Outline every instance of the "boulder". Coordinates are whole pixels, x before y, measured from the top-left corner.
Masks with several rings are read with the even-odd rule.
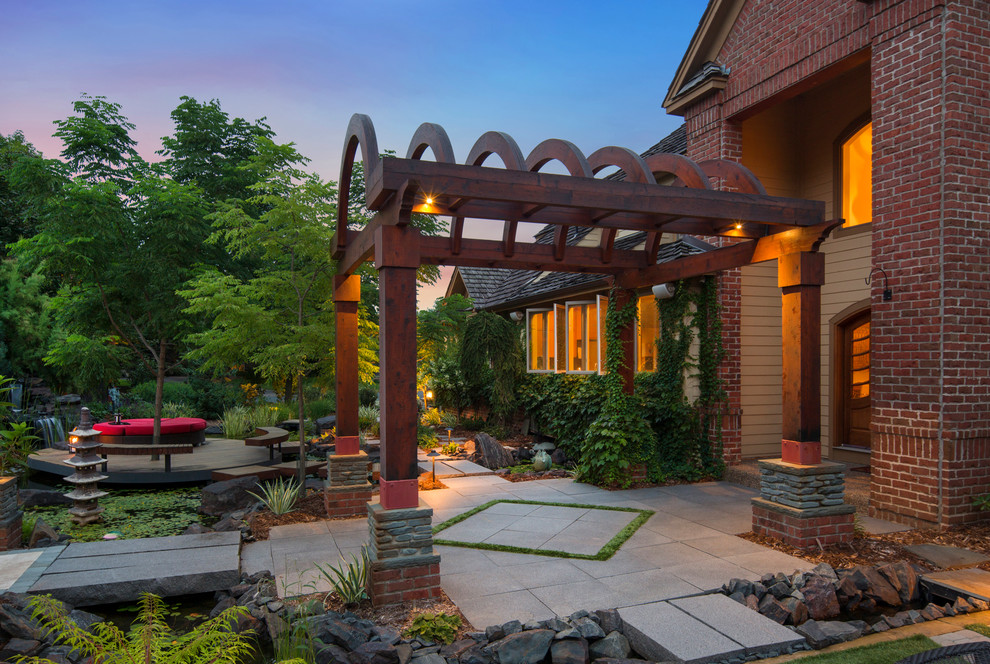
[[[607,609],[605,610],[597,610],[592,614],[598,618],[598,622],[602,629],[607,634],[616,631],[621,632],[623,629],[623,622],[617,609]]]
[[[802,589],[802,593],[810,618],[818,621],[833,618],[839,615],[840,608],[835,589],[832,583],[822,576],[811,576],[806,581]]]
[[[335,644],[330,644],[322,647],[317,650],[315,658],[316,664],[350,664],[347,650]]]
[[[552,463],[556,466],[562,466],[568,463],[569,459],[562,449],[557,448],[550,455]]]
[[[460,664],[492,664],[493,660],[493,656],[487,646],[480,644],[469,649],[462,654],[459,659]]]
[[[354,626],[349,624],[335,614],[329,613],[318,618],[319,626],[317,632],[317,636],[323,643],[339,645],[351,651],[369,640],[369,634]]]
[[[841,608],[848,611],[855,611],[859,606],[863,599],[863,592],[856,584],[852,577],[847,575],[840,580],[836,591],[837,597]]]
[[[788,609],[781,604],[778,600],[768,593],[763,598],[759,604],[759,612],[766,617],[782,625],[786,623],[790,617],[791,613]]]
[[[900,561],[878,567],[878,571],[898,593],[902,603],[909,603],[919,600],[921,592],[919,575],[913,566],[904,561]]]
[[[601,639],[592,643],[589,650],[592,659],[610,658],[615,659],[623,659],[628,657],[631,650],[630,644],[624,635],[617,631],[612,631],[608,635]]]
[[[574,621],[574,626],[582,637],[589,640],[599,639],[604,637],[605,633],[599,625],[588,617],[584,617]]]
[[[799,625],[809,619],[809,613],[807,607],[802,601],[794,597],[788,597],[780,600],[780,604],[789,612],[790,616],[787,622],[788,624]]]
[[[820,649],[835,644],[859,638],[862,634],[862,629],[841,621],[821,621],[810,620],[797,627],[796,632],[805,638],[814,649]]]
[[[59,534],[40,517],[35,521],[28,543],[29,548],[35,548],[41,540],[47,540],[52,543],[57,542],[59,538]]]
[[[73,501],[61,492],[53,490],[20,489],[18,493],[22,508],[26,508],[57,505],[72,505]]]
[[[360,645],[347,656],[351,664],[398,664],[399,657],[394,646],[380,642],[367,642]],[[439,659],[439,664],[446,664],[444,658],[437,655],[433,655]]]
[[[511,453],[488,434],[481,432],[476,435],[473,441],[468,441],[466,448],[472,461],[493,470],[514,465]]]
[[[871,566],[860,565],[851,569],[849,574],[858,589],[862,591],[863,595],[873,599],[879,604],[885,604],[889,606],[899,606],[903,603],[898,592],[877,569]]]
[[[12,638],[7,643],[0,651],[0,661],[9,662],[21,657],[29,657],[39,652],[42,646],[41,641],[17,638]]]
[[[834,569],[829,563],[822,562],[817,565],[811,570],[809,574],[823,577],[832,582],[838,582],[838,577]]]
[[[440,649],[439,654],[446,658],[448,657],[457,658],[465,651],[477,645],[477,643],[474,639],[468,638],[464,638],[444,646]]]
[[[253,505],[258,499],[247,492],[251,491],[258,492],[258,486],[259,478],[254,475],[208,484],[201,492],[201,500],[200,513],[216,516],[221,516],[230,512]]]
[[[583,639],[566,639],[562,640],[554,641],[550,649],[552,664],[587,664],[589,660],[589,649],[587,641]]]
[[[496,654],[500,664],[536,664],[543,660],[549,650],[550,644],[554,636],[554,631],[548,630],[536,630],[511,634],[491,645],[492,649]]]

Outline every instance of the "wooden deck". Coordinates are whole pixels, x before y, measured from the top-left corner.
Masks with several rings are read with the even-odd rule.
[[[264,466],[274,465],[282,461],[277,454],[270,460],[267,448],[246,446],[242,440],[208,438],[204,445],[195,447],[192,454],[179,455],[172,458],[171,472],[165,472],[165,461],[163,457],[153,461],[150,456],[109,456],[106,474],[109,478],[100,483],[109,485],[175,484],[209,482],[214,471],[251,465]],[[43,449],[30,456],[29,465],[30,469],[64,477],[72,473],[72,468],[62,462],[72,455],[67,450]]]

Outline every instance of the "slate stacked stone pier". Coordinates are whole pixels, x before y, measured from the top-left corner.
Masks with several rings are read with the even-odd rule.
[[[439,570],[440,556],[433,553],[432,517],[433,509],[426,507],[407,509],[384,509],[378,502],[368,505],[369,523],[372,536],[370,546],[369,594],[375,606],[385,605],[421,599],[435,599],[441,596]]]
[[[849,541],[853,537],[855,507],[844,503],[844,464],[829,462],[803,465],[786,462],[780,459],[759,461],[761,496],[753,499],[753,531],[760,535],[775,537],[801,548],[806,548]]]

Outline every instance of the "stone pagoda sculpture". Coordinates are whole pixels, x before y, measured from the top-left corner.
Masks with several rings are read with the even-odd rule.
[[[75,502],[69,510],[72,522],[79,525],[85,525],[99,521],[104,508],[98,506],[98,499],[109,494],[98,489],[97,482],[108,478],[95,469],[105,460],[96,452],[102,445],[98,438],[100,432],[92,428],[92,421],[89,409],[82,407],[79,425],[69,433],[68,445],[75,455],[63,461],[74,468],[74,473],[64,479],[76,486],[67,496]]]

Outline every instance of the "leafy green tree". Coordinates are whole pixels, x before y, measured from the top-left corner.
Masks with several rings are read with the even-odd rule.
[[[459,351],[468,316],[473,309],[472,299],[456,294],[449,297],[437,299],[431,309],[420,311],[417,316],[418,381],[424,389],[433,389],[437,406],[444,408],[453,408],[460,414],[461,410],[470,404],[468,382],[460,369]]]
[[[50,314],[46,309],[48,298],[44,291],[44,276],[39,269],[27,273],[14,258],[0,261],[0,373],[21,376],[26,375],[48,377],[49,372],[42,359],[51,334]]]
[[[191,330],[191,320],[181,313],[185,303],[176,293],[199,264],[217,264],[222,257],[216,248],[203,242],[211,231],[204,215],[208,205],[197,186],[177,182],[136,155],[129,131],[133,128],[116,105],[102,97],[85,96],[74,104],[75,116],[57,122],[56,135],[64,141],[63,162],[38,158],[18,162],[11,178],[29,197],[42,222],[36,235],[14,244],[16,254],[31,266],[40,266],[44,273],[61,284],[49,307],[62,334],[55,335],[45,360],[67,376],[106,376],[121,354],[112,347],[125,348],[157,378],[154,438],[159,439],[162,387],[166,374],[181,361],[181,341]]]
[[[22,132],[16,131],[8,137],[0,133],[0,259],[7,254],[7,245],[16,241],[21,237],[33,234],[37,221],[29,212],[29,206],[21,193],[11,183],[9,177],[10,172],[16,163],[23,158],[37,158],[41,155],[31,144],[26,141]]]
[[[494,416],[504,422],[515,406],[515,385],[522,371],[522,351],[519,326],[492,312],[482,311],[469,317],[465,325],[460,350],[460,370],[467,379],[473,393],[486,396]]]
[[[255,257],[259,266],[253,277],[243,279],[214,268],[200,272],[180,293],[188,302],[186,313],[212,319],[211,329],[190,334],[188,339],[194,347],[188,357],[203,362],[204,369],[220,375],[234,366],[249,363],[267,380],[276,385],[291,379],[296,385],[299,422],[304,422],[304,381],[310,377],[330,383],[334,372],[333,341],[333,277],[336,264],[330,257],[336,210],[337,186],[301,169],[308,162],[291,144],[279,145],[262,136],[256,140],[257,153],[242,167],[257,176],[250,199],[227,201],[213,217],[214,232],[208,242],[227,245],[236,258]],[[377,326],[365,320],[363,347],[377,337]],[[375,371],[366,354],[360,366],[363,377],[370,377]],[[300,445],[305,445],[305,428],[300,425]],[[304,455],[300,455],[300,485],[304,468]],[[254,216],[252,210],[263,210]]]

